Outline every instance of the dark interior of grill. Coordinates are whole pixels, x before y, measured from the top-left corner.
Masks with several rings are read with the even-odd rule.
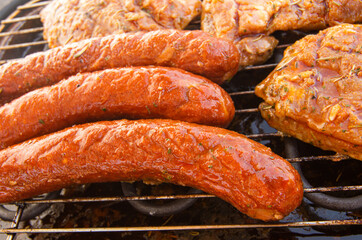
[[[43,197],[5,206],[5,211],[10,212],[10,222],[0,221],[0,239],[145,239],[351,239],[360,239],[362,235],[362,194],[362,162],[344,156],[342,161],[336,162],[329,160],[341,157],[332,152],[326,152],[287,136],[270,127],[262,118],[257,109],[261,100],[253,94],[254,87],[267,76],[281,59],[286,47],[307,34],[299,31],[278,32],[273,35],[279,39],[279,45],[270,60],[262,65],[249,67],[241,71],[222,87],[231,95],[237,109],[235,117],[229,128],[243,134],[269,147],[276,153],[296,164],[311,186],[304,189],[308,195],[321,194],[341,198],[355,198],[357,209],[345,210],[346,206],[336,206],[333,211],[305,197],[301,206],[284,219],[275,223],[267,223],[247,217],[222,200],[204,193],[190,191],[190,189],[169,184],[148,185],[138,182],[132,184],[134,195],[125,194],[120,183],[108,183],[84,185],[62,190],[53,200],[42,200]],[[34,1],[21,6],[7,19],[2,21],[0,36],[0,60],[2,64],[9,60],[23,57],[29,54],[47,49],[47,45],[42,37],[42,25],[39,19],[39,12],[48,1]],[[157,207],[177,201],[181,202],[190,198],[197,199],[183,209],[160,216],[141,213],[131,206],[127,200],[145,202]],[[30,207],[46,206],[45,211],[21,222],[22,215]],[[197,28],[197,19],[190,28]]]

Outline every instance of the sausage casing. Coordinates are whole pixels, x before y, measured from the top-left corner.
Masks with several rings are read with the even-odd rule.
[[[100,120],[108,120],[124,118],[132,119],[147,118],[166,118],[222,127],[226,127],[233,120],[235,109],[230,96],[218,85],[200,76],[192,74],[180,69],[161,67],[130,67],[126,68],[110,69],[88,73],[82,73],[71,77],[52,86],[41,88],[28,93],[0,107],[0,117],[2,124],[0,131],[0,149],[7,147],[25,140],[62,129],[76,124]]]
[[[251,217],[266,220],[278,220],[287,215],[301,203],[303,192],[302,184],[298,173],[287,161],[275,154],[268,148],[239,134],[225,129],[172,120],[122,120],[106,122],[90,123],[69,128],[59,132],[44,136],[4,149],[0,153],[0,202],[9,202],[31,197],[40,193],[49,192],[74,184],[81,184],[95,182],[126,181],[135,181],[140,180],[172,183],[197,188],[220,197]]]
[[[141,32],[107,36],[102,38],[93,38],[30,55],[23,59],[12,61],[0,67],[0,104],[3,104],[31,90],[53,84],[65,78],[80,72],[88,72],[110,68],[132,66],[156,65],[180,68],[208,78],[220,84],[225,80],[230,78],[237,72],[239,60],[239,53],[233,43],[227,40],[219,39],[201,31],[161,30],[149,32]]]

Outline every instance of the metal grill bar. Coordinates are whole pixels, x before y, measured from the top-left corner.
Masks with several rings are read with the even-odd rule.
[[[274,133],[270,133],[256,134],[244,135],[247,136],[249,138],[255,139],[259,138],[263,138],[278,137],[282,137],[287,136],[283,133],[281,132],[278,132]]]
[[[24,204],[20,204],[22,205],[19,205],[15,214],[14,219],[12,223],[11,228],[14,229],[18,228],[21,217],[24,210]],[[7,240],[11,240],[14,239],[16,233],[9,233],[7,239]]]
[[[26,21],[40,19],[40,15],[31,15],[33,16],[19,17],[20,18],[6,19],[1,21],[1,24],[7,24],[19,22],[24,21]]]
[[[277,46],[276,49],[285,48],[289,47],[290,46],[292,45],[290,44],[281,44]]]
[[[174,200],[179,199],[200,198],[213,198],[216,196],[209,194],[193,194],[191,195],[174,195],[152,196],[142,196],[120,197],[107,197],[85,198],[76,198],[62,199],[42,200],[44,199],[38,200],[33,200],[19,201],[19,203],[35,204],[56,203],[78,203],[99,202],[112,202],[131,201],[135,201],[156,200]]]
[[[105,197],[83,198],[79,198],[57,199],[49,199],[31,200],[27,200],[16,202],[22,204],[48,204],[53,203],[51,204],[58,203],[76,203],[99,202],[112,202],[131,201],[160,200],[174,200],[178,199],[201,198],[213,198],[216,196],[209,194],[190,194],[186,195],[173,195],[151,196],[142,196],[120,197]],[[308,193],[325,192],[352,191],[357,191],[362,190],[362,185],[356,186],[341,186],[327,187],[305,188],[304,192]]]
[[[42,45],[47,44],[47,41],[39,41],[37,42],[33,42],[17,44],[10,45],[4,46],[0,46],[0,50],[16,49],[19,48],[31,46]]]
[[[34,8],[39,7],[45,6],[51,2],[49,1],[43,1],[45,2],[36,3],[28,5],[22,5],[17,7],[18,10],[22,10]]]
[[[355,219],[353,220],[342,220],[320,221],[291,222],[287,223],[265,224],[242,224],[220,225],[194,225],[172,226],[161,226],[139,227],[117,227],[95,228],[50,228],[28,229],[1,229],[0,233],[63,233],[69,233],[92,232],[118,232],[133,231],[131,232],[140,231],[159,231],[200,230],[232,229],[239,229],[262,228],[270,228],[293,227],[302,227],[325,226],[330,226],[353,225],[358,225],[362,224],[362,219]]]
[[[277,63],[271,63],[273,64],[268,64],[253,66],[249,66],[244,68],[243,70],[256,70],[261,69],[274,68],[279,64]]]
[[[251,109],[247,109],[235,110],[235,113],[252,113],[259,112],[258,108],[249,108]]]
[[[335,154],[337,155],[325,156],[315,156],[307,157],[291,158],[287,159],[288,161],[293,163],[298,162],[304,162],[320,160],[324,160],[337,161],[350,159],[350,157],[349,156],[341,155]]]
[[[305,188],[304,191],[306,193],[310,193],[325,192],[329,192],[346,191],[353,191],[362,190],[362,185],[358,186],[345,186],[329,187],[325,187],[309,188]]]
[[[237,92],[229,93],[230,96],[241,95],[255,94],[254,93],[254,91],[239,91],[241,92]]]
[[[15,35],[25,34],[39,32],[43,31],[44,28],[43,27],[40,27],[36,28],[32,28],[18,31],[8,32],[3,32],[1,33],[0,31],[0,37]]]

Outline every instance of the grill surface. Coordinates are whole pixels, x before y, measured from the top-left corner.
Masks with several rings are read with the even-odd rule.
[[[271,72],[280,60],[285,48],[306,34],[296,31],[274,34],[281,41],[273,56],[266,64],[248,67],[239,73],[229,82],[223,85],[233,98],[237,110],[235,118],[229,128],[272,148],[272,150],[297,166],[311,183],[304,191],[312,201],[305,198],[301,206],[280,222],[266,223],[248,218],[221,200],[209,194],[191,194],[183,189],[175,190],[175,186],[166,184],[154,187],[144,186],[140,196],[125,197],[122,193],[120,183],[95,184],[64,190],[60,196],[53,199],[35,199],[18,202],[3,208],[6,213],[8,207],[12,209],[13,220],[10,227],[0,227],[0,234],[7,234],[7,239],[27,239],[23,233],[35,239],[110,239],[114,237],[125,239],[282,239],[297,239],[301,238],[326,239],[341,235],[341,239],[350,239],[362,237],[362,224],[361,209],[350,211],[336,211],[328,210],[313,202],[315,194],[338,197],[343,203],[343,198],[356,198],[361,205],[362,162],[323,151],[290,138],[268,126],[259,113],[257,107],[261,100],[254,95],[254,87]],[[39,12],[49,1],[34,0],[20,7],[0,24],[0,65],[11,59],[21,58],[31,53],[47,49],[47,45],[42,36],[42,25],[39,18]],[[150,201],[160,204],[173,200],[190,199],[198,199],[192,207],[175,215],[160,217],[152,217],[141,214],[129,207],[128,200],[143,202]],[[33,206],[40,207],[50,204],[51,208],[33,220],[21,221],[22,216]],[[190,28],[197,28],[197,20]],[[331,162],[338,159],[344,159],[340,162]]]

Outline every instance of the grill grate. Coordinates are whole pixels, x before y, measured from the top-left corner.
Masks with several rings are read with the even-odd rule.
[[[315,221],[293,222],[286,223],[266,224],[249,224],[217,225],[195,225],[173,226],[158,226],[136,227],[115,227],[93,228],[62,228],[56,229],[52,228],[32,229],[5,229],[0,231],[8,234],[21,233],[73,233],[86,232],[84,233],[93,232],[121,232],[148,231],[168,231],[201,230],[231,229],[263,228],[271,228],[294,227],[324,226],[358,225],[362,224],[361,220],[331,220],[329,221]]]
[[[241,223],[232,221],[232,223],[220,224],[198,224],[184,225],[182,221],[174,222],[172,226],[165,226],[171,218],[159,226],[150,225],[146,226],[123,226],[101,227],[64,227],[60,228],[54,227],[50,228],[44,227],[37,228],[25,227],[20,224],[21,217],[27,206],[32,206],[36,204],[63,204],[67,205],[74,204],[94,203],[99,204],[103,203],[110,204],[132,200],[138,201],[187,199],[191,198],[204,199],[217,199],[211,194],[178,194],[176,195],[149,195],[130,197],[77,197],[68,198],[64,197],[59,197],[55,199],[37,199],[21,201],[14,204],[14,218],[9,228],[0,227],[0,233],[7,234],[7,239],[13,239],[20,233],[34,234],[39,233],[80,233],[143,232],[149,232],[160,231],[175,231],[179,232],[188,231],[196,236],[194,231],[209,230],[256,229],[299,228],[329,226],[362,225],[362,218],[357,214],[349,212],[342,212],[343,217],[338,216],[324,221],[316,221],[297,215],[299,210],[278,223],[266,224],[259,221],[247,219]],[[284,142],[289,140],[289,137],[266,126],[258,112],[257,106],[260,100],[254,94],[253,89],[258,81],[262,80],[265,75],[275,68],[280,57],[276,56],[265,64],[257,66],[250,66],[242,71],[229,83],[225,84],[225,89],[230,93],[237,107],[235,119],[230,128],[243,134],[270,147],[277,153],[285,157]],[[33,0],[26,4],[18,7],[16,11],[5,20],[1,21],[0,30],[0,64],[22,57],[30,53],[47,49],[46,41],[39,37],[43,29],[40,22],[39,11],[50,1]],[[292,163],[307,163],[324,162],[334,160],[348,160],[349,156],[333,155],[323,152],[317,151],[309,156],[290,157],[286,159]],[[362,186],[358,183],[345,186],[309,187],[304,189],[304,193],[348,193],[362,190]],[[281,43],[274,52],[281,52],[293,42]],[[244,86],[240,83],[246,77],[254,82]],[[317,207],[311,202],[305,199],[304,203],[310,208]],[[250,125],[248,118],[253,118]],[[350,232],[345,232],[344,235],[350,235]],[[257,79],[253,79],[254,75],[258,75]],[[362,233],[357,231],[358,235]]]

